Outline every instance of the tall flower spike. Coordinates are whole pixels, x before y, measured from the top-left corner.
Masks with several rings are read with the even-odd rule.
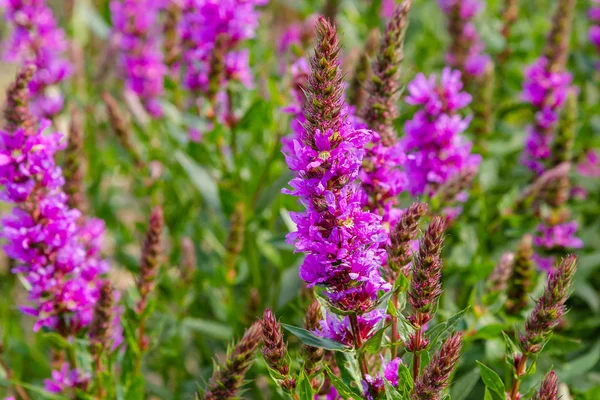
[[[523,165],[538,174],[550,167],[551,146],[560,110],[568,95],[572,80],[572,75],[566,71],[566,63],[568,55],[568,47],[571,34],[571,27],[575,4],[575,0],[559,0],[553,19],[552,28],[547,40],[544,55],[527,69],[523,83],[523,99],[532,104],[536,112],[534,123],[528,127],[528,134],[522,159]]]
[[[177,64],[181,56],[181,46],[180,39],[178,35],[177,28],[182,16],[182,5],[175,1],[170,1],[167,6],[167,13],[163,31],[164,41],[163,46],[165,57],[165,65],[169,68]]]
[[[554,13],[552,21],[552,27],[547,39],[544,54],[549,63],[549,71],[554,72],[559,72],[564,70],[568,56],[572,24],[575,8],[576,0],[558,0],[558,5]]]
[[[31,96],[30,112],[38,118],[51,118],[62,110],[64,100],[62,95],[56,86],[68,78],[72,72],[72,66],[65,56],[69,44],[64,32],[56,22],[51,8],[47,5],[45,0],[16,0],[0,2],[0,8],[4,8],[4,17],[8,25],[12,26],[12,32],[6,44],[4,56],[5,60],[24,65],[34,65],[38,73],[27,83]]]
[[[415,259],[413,264],[411,286],[408,295],[408,299],[415,312],[419,315],[410,317],[412,322],[421,326],[428,322],[432,319],[437,300],[441,293],[441,275],[442,263],[440,258],[440,254],[446,227],[445,219],[437,215],[430,224],[419,244],[419,252]]]
[[[113,24],[112,40],[118,51],[118,60],[121,74],[125,81],[126,89],[137,95],[150,115],[156,118],[162,116],[162,109],[160,103],[160,98],[164,92],[163,82],[167,69],[163,62],[163,53],[161,47],[159,17],[160,12],[164,5],[160,1],[148,0],[111,0],[110,5],[111,17]]]
[[[485,47],[478,33],[473,20],[479,12],[482,5],[480,0],[438,0],[442,11],[447,15],[448,21],[448,29],[451,40],[450,48],[447,57],[449,63],[452,67],[460,70],[465,80],[475,77],[480,77],[484,72],[487,64],[491,59],[483,53]]]
[[[380,33],[378,29],[373,29],[368,36],[364,47],[354,68],[348,91],[348,103],[353,106],[358,110],[361,110],[365,102],[366,90],[365,86],[368,80],[371,76],[371,69],[370,60],[378,45]]]
[[[94,309],[94,314],[92,322],[90,326],[89,332],[91,347],[91,351],[97,373],[101,371],[102,367],[101,362],[103,352],[110,346],[111,332],[111,328],[113,324],[114,314],[114,293],[110,281],[106,280],[101,284],[99,297]]]
[[[139,313],[143,313],[146,308],[149,294],[153,291],[157,274],[161,261],[162,249],[161,236],[164,225],[164,219],[162,207],[158,206],[152,210],[142,249],[139,276],[137,282],[137,287],[141,297],[137,305],[137,309]]]
[[[551,166],[553,167],[565,162],[571,162],[572,160],[574,143],[577,130],[576,129],[578,118],[577,90],[572,88],[568,93],[559,123],[556,137],[552,145],[551,154]]]
[[[475,136],[476,143],[480,144],[484,136],[491,134],[493,129],[494,121],[493,105],[494,97],[495,80],[494,63],[490,61],[487,63],[481,78],[473,89],[473,94],[474,100],[472,104],[474,115],[472,125]]]
[[[516,252],[512,270],[508,280],[507,297],[505,307],[507,312],[514,315],[519,314],[527,306],[533,278],[535,273],[532,260],[533,252],[532,248],[533,242],[531,235],[526,235],[521,239]]]
[[[535,395],[534,400],[558,400],[558,378],[554,371],[550,371],[544,378],[541,384],[540,389]]]
[[[462,333],[454,333],[443,344],[438,352],[434,354],[429,364],[425,369],[420,377],[415,382],[413,391],[411,395],[411,400],[437,400],[441,399],[441,391],[446,388],[449,384],[450,375],[457,365],[460,356],[460,352],[462,345]]]
[[[433,317],[438,299],[442,292],[441,285],[441,276],[442,262],[440,255],[446,224],[445,219],[437,215],[432,221],[419,244],[419,252],[413,262],[411,285],[408,294],[408,300],[413,309],[413,313],[408,319],[417,328],[410,336],[407,346],[407,350],[413,353],[413,379],[416,380],[420,372],[420,352],[426,348],[429,342],[423,335],[423,328]]]
[[[318,377],[321,374],[323,367],[324,350],[321,348],[304,345],[302,347],[304,355],[304,369],[308,377],[312,379],[312,384],[314,389],[317,389],[321,383]],[[315,330],[319,327],[320,322],[323,318],[321,310],[321,306],[318,300],[314,299],[308,308],[305,318],[305,329],[311,331]]]
[[[400,94],[400,65],[404,58],[404,42],[408,21],[408,14],[412,6],[412,0],[405,0],[396,8],[383,36],[375,59],[372,66],[372,78],[367,88],[369,95],[363,114],[365,121],[369,127],[380,135],[380,139],[383,145],[388,147],[396,143],[396,132],[393,126],[393,122],[398,116],[398,101]]]
[[[394,273],[402,272],[407,277],[410,273],[408,266],[412,259],[412,254],[411,247],[418,234],[419,223],[421,219],[426,213],[428,208],[426,203],[415,202],[404,212],[399,221],[393,229],[390,235],[390,243],[386,248],[388,256],[388,265]]]
[[[83,129],[81,115],[79,111],[74,108],[71,113],[71,121],[68,140],[65,155],[64,168],[65,184],[64,188],[65,192],[69,197],[68,202],[69,207],[79,209],[84,215],[87,210],[87,204],[84,179],[85,177],[85,156],[83,146]]]
[[[504,291],[507,287],[507,283],[510,277],[511,273],[513,269],[513,265],[515,261],[515,254],[511,252],[508,252],[503,254],[501,258],[490,275],[488,279],[488,286],[491,292],[499,292]]]
[[[525,355],[539,353],[543,347],[549,335],[559,322],[561,318],[566,312],[566,308],[565,304],[568,298],[571,284],[576,271],[577,257],[574,255],[569,255],[563,259],[557,270],[549,274],[547,281],[546,287],[543,294],[528,317],[525,326],[525,330],[520,336],[520,342]]]
[[[504,5],[501,16],[502,24],[501,34],[504,38],[505,43],[505,47],[501,54],[499,55],[499,59],[501,63],[505,61],[510,56],[511,52],[509,45],[510,36],[512,28],[518,17],[518,0],[504,0]]]
[[[336,132],[341,129],[343,122],[343,111],[344,107],[342,77],[340,65],[340,54],[341,48],[337,36],[337,29],[324,18],[319,16],[315,25],[316,35],[314,53],[310,60],[311,73],[308,78],[306,88],[307,101],[305,101],[303,110],[306,120],[304,127],[309,138],[315,138],[317,131],[324,132],[331,131]],[[304,143],[313,147],[315,143]]]
[[[409,94],[406,98],[406,102],[420,107],[411,120],[406,121],[404,127],[406,134],[400,142],[406,155],[404,166],[408,188],[412,195],[434,195],[440,186],[467,168],[477,169],[481,161],[481,156],[471,153],[471,144],[462,135],[469,125],[471,117],[461,117],[459,111],[471,102],[471,96],[463,90],[460,71],[445,68],[438,83],[434,74],[429,77],[419,74],[408,85]]]
[[[27,93],[24,85],[28,76],[26,71],[19,74],[18,82],[9,89],[8,107],[17,107],[5,112],[8,124],[14,131],[0,131],[0,183],[3,200],[15,206],[2,218],[0,235],[4,240],[3,250],[14,262],[12,272],[21,274],[28,285],[31,306],[21,308],[23,312],[35,316],[34,330],[37,331],[43,327],[53,330],[66,337],[77,334],[91,322],[93,311],[98,295],[98,281],[101,275],[107,272],[109,265],[98,257],[104,227],[100,221],[92,220],[82,226],[78,223],[82,213],[67,206],[67,197],[63,191],[64,180],[61,170],[55,163],[56,152],[63,149],[60,132],[46,133],[51,122],[44,120],[37,124],[30,120],[27,110]],[[23,113],[20,117],[12,118],[18,112]]]
[[[216,367],[210,380],[207,389],[201,398],[204,400],[218,400],[236,398],[244,380],[245,375],[253,362],[256,351],[261,342],[262,334],[261,322],[256,322],[246,330],[243,336],[235,346],[229,350],[224,364]]]
[[[226,251],[224,259],[226,278],[229,283],[234,283],[236,276],[236,272],[235,267],[240,254],[242,252],[244,244],[245,226],[246,221],[245,212],[245,205],[240,201],[235,207],[235,209],[230,218],[230,232],[226,244]]]
[[[184,237],[181,242],[181,274],[182,280],[186,283],[190,284],[196,269],[197,262],[194,244],[192,240],[188,237]]]
[[[262,323],[263,340],[264,342],[262,353],[268,366],[280,375],[280,381],[278,382],[285,390],[290,391],[294,390],[296,382],[290,375],[290,368],[287,350],[287,346],[284,340],[282,329],[274,314],[270,309],[266,309],[263,316]]]
[[[140,157],[132,142],[131,136],[132,132],[131,127],[128,121],[125,117],[116,99],[108,93],[104,92],[102,97],[107,109],[109,122],[121,147],[131,156],[136,165],[141,166],[142,162]]]
[[[305,129],[301,130],[285,152],[286,162],[296,176],[290,181],[291,189],[283,189],[284,193],[297,196],[306,208],[305,212],[290,214],[298,229],[287,236],[288,242],[295,244],[297,251],[307,253],[300,268],[300,277],[311,287],[317,285],[324,286],[324,294],[336,308],[361,314],[370,312],[375,304],[380,290],[388,290],[391,286],[381,278],[379,268],[384,255],[380,245],[385,239],[385,232],[380,228],[380,217],[362,210],[360,194],[354,182],[357,177],[371,132],[363,129],[357,129],[346,118],[347,112],[342,97],[343,92],[339,62],[340,49],[335,29],[321,16],[316,23],[317,41],[311,63],[312,68],[305,91],[304,112],[306,116]]]
[[[29,91],[28,86],[32,79],[36,71],[35,65],[27,65],[19,71],[15,80],[8,88],[6,96],[6,104],[3,111],[5,122],[5,129],[10,132],[13,132],[20,128],[27,132],[33,132],[35,121],[29,110],[28,102],[29,96]]]

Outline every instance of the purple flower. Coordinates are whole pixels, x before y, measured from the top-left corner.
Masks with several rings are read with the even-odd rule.
[[[564,223],[551,226],[543,224],[538,225],[539,236],[535,237],[534,240],[535,245],[546,249],[563,248],[583,248],[583,241],[575,236],[578,226],[576,220]]]
[[[249,64],[249,54],[247,50],[241,51],[234,51],[243,41],[253,38],[258,25],[259,13],[256,7],[268,4],[268,0],[184,0],[183,13],[178,29],[184,44],[183,62],[184,74],[184,83],[189,90],[206,95],[209,91],[211,76],[216,71],[211,71],[211,65],[215,51],[224,53],[225,71],[219,76],[220,82],[216,82],[220,91],[224,91],[229,81],[237,80],[247,87],[252,87],[252,77]],[[221,39],[221,47],[217,49],[217,43]]]
[[[46,5],[44,0],[4,0],[0,5],[5,11],[4,18],[12,28],[12,33],[5,46],[4,58],[8,61],[35,65],[37,72],[29,83],[29,89],[31,96],[31,112],[38,117],[51,117],[60,112],[63,106],[63,97],[61,93],[51,88],[68,78],[73,70],[70,64],[63,56],[69,47],[64,33],[56,23],[51,9]]]
[[[591,0],[595,5],[588,10],[588,16],[593,25],[589,28],[589,38],[592,43],[596,48],[599,53],[600,51],[600,0]]]
[[[440,186],[467,168],[477,168],[482,160],[479,155],[471,154],[471,144],[461,135],[467,128],[470,122],[470,117],[465,118],[460,116],[457,111],[469,104],[472,98],[469,94],[461,91],[463,86],[460,77],[460,72],[449,68],[444,68],[439,85],[434,74],[427,78],[421,73],[408,85],[409,96],[405,99],[408,104],[421,106],[412,118],[405,123],[405,136],[400,143],[406,154],[406,160],[404,164],[408,187],[412,195],[433,195]]]
[[[36,317],[35,330],[45,327],[61,330],[60,334],[71,335],[91,322],[94,305],[98,296],[98,278],[108,270],[108,264],[100,257],[100,246],[104,232],[103,222],[93,219],[80,224],[80,211],[67,207],[67,197],[61,189],[64,182],[60,168],[55,164],[54,154],[63,147],[58,133],[44,134],[50,121],[42,121],[39,128],[30,132],[20,128],[13,133],[0,131],[0,184],[5,188],[1,194],[2,200],[15,204],[11,212],[3,217],[0,234],[6,241],[3,247],[6,254],[17,262],[13,272],[23,274],[30,288],[29,299],[32,303],[32,307],[22,307],[23,311]]]
[[[485,46],[480,37],[474,24],[473,20],[479,12],[482,7],[480,0],[438,0],[441,9],[448,16],[450,28],[449,30],[452,37],[452,43],[450,51],[447,55],[447,59],[450,65],[462,71],[470,76],[479,77],[484,73],[487,65],[490,61],[490,57],[483,53]]]
[[[163,62],[163,57],[160,40],[159,13],[162,7],[161,1],[151,0],[111,0],[110,5],[113,28],[112,39],[118,50],[118,56],[120,72],[125,81],[126,89],[132,92],[139,97],[148,112],[154,117],[161,117],[162,111],[159,100],[163,93],[163,82],[167,69]]]
[[[313,332],[317,335],[326,338],[331,339],[348,346],[354,346],[355,340],[352,330],[349,317],[347,316],[341,319],[335,314],[327,312],[325,319],[320,322],[320,327]],[[361,342],[368,340],[376,331],[378,324],[385,318],[385,312],[377,309],[358,317],[358,328]]]
[[[596,150],[590,148],[585,154],[583,159],[576,165],[577,172],[581,175],[585,177],[600,178],[600,159]]]
[[[386,380],[392,384],[392,386],[396,387],[398,386],[399,374],[398,370],[400,365],[403,361],[398,357],[388,362],[390,363],[385,364],[384,371],[384,376]]]
[[[49,392],[54,393],[63,393],[70,389],[85,389],[89,383],[90,375],[82,372],[77,369],[70,369],[69,364],[65,362],[60,370],[56,370],[52,371],[52,379],[46,379],[44,382],[44,389]]]
[[[526,70],[523,86],[523,100],[532,104],[536,111],[534,124],[527,127],[528,134],[522,159],[522,163],[531,170],[537,173],[541,173],[546,169],[545,162],[550,156],[550,148],[553,138],[552,132],[558,121],[560,109],[565,101],[573,78],[569,72],[557,72],[551,70],[548,61],[545,57],[541,57]]]

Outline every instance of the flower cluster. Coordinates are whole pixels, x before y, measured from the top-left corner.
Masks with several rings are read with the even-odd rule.
[[[52,371],[52,378],[44,380],[44,389],[51,393],[62,393],[69,389],[85,389],[88,385],[91,378],[89,374],[84,373],[77,369],[70,369],[69,364],[65,362],[60,369]]]
[[[350,347],[354,346],[354,333],[348,316],[340,320],[335,314],[328,312],[325,319],[320,321],[320,325],[314,332],[319,335],[336,341]],[[381,310],[376,309],[358,319],[358,330],[361,342],[365,341],[373,334],[381,320],[385,317],[385,313]]]
[[[34,65],[38,71],[34,78],[29,83],[29,88],[31,95],[31,110],[36,117],[52,117],[62,110],[64,101],[63,96],[54,86],[68,78],[72,71],[72,66],[64,57],[68,44],[64,32],[56,23],[52,11],[46,4],[46,0],[7,0],[0,3],[0,7],[4,7],[5,14],[4,18],[12,28],[12,34],[5,46],[5,60],[27,65]]]
[[[363,129],[357,129],[346,119],[347,111],[342,98],[343,94],[339,61],[340,48],[335,29],[322,17],[317,22],[317,41],[314,55],[311,59],[311,72],[306,85],[307,100],[304,104],[305,121],[302,129],[293,141],[292,150],[285,155],[289,168],[297,174],[290,182],[291,190],[286,188],[283,192],[299,197],[307,211],[290,214],[298,229],[288,235],[288,241],[295,244],[297,251],[304,252],[306,256],[300,268],[300,276],[310,287],[318,285],[325,287],[325,294],[334,307],[350,312],[365,314],[373,309],[380,290],[388,290],[391,286],[381,278],[379,269],[384,252],[378,245],[384,241],[386,236],[380,225],[380,217],[362,210],[359,189],[354,183],[360,169],[365,152],[364,148],[371,138],[371,132]],[[344,339],[334,334],[339,330],[326,328],[333,323],[330,316],[320,332],[325,336],[338,340]],[[382,316],[373,314],[360,319],[380,320]]]
[[[268,0],[185,0],[182,17],[178,29],[183,42],[184,51],[183,55],[184,77],[184,82],[188,89],[207,95],[213,95],[227,86],[227,82],[234,80],[239,81],[247,87],[251,87],[253,83],[249,65],[249,52],[245,50],[234,50],[238,45],[245,40],[253,38],[258,24],[259,13],[256,7],[267,4]]]
[[[397,140],[397,135],[393,123],[398,116],[398,99],[400,91],[400,65],[404,57],[404,38],[408,23],[408,14],[413,4],[410,0],[397,7],[390,21],[382,38],[377,55],[372,65],[373,76],[367,87],[368,97],[362,114],[368,127],[374,131],[372,142],[372,146],[368,148],[360,175],[363,192],[363,205],[382,216],[384,223],[392,228],[395,224],[401,212],[396,207],[398,202],[397,198],[406,185],[405,176],[399,167],[404,161],[404,155]]]
[[[589,38],[591,42],[596,48],[599,53],[600,51],[600,0],[592,0],[594,6],[591,7],[588,12],[588,16],[590,20],[593,24],[589,30]]]
[[[3,248],[6,254],[16,262],[13,272],[23,274],[30,288],[28,297],[33,303],[32,307],[22,307],[23,311],[36,317],[35,330],[45,327],[57,330],[64,336],[73,334],[90,323],[92,319],[94,306],[99,295],[99,283],[102,274],[107,273],[108,265],[100,256],[100,247],[104,231],[104,222],[95,219],[83,220],[79,210],[68,208],[67,197],[62,190],[64,183],[61,169],[55,164],[54,154],[63,147],[60,133],[45,134],[50,122],[44,119],[38,126],[15,127],[13,131],[0,130],[0,183],[4,188],[1,199],[16,206],[2,220],[1,236],[7,241]],[[22,73],[9,92],[9,96],[16,95],[14,88],[23,87],[20,81],[25,77]]]
[[[489,56],[482,53],[485,47],[474,25],[473,20],[480,11],[482,4],[479,0],[438,0],[440,6],[442,10],[448,17],[448,28],[452,41],[449,53],[447,58],[450,65],[468,76],[479,77],[484,73],[487,65],[490,61]]]
[[[161,117],[162,111],[159,100],[163,92],[163,82],[167,69],[163,61],[158,20],[162,6],[160,1],[148,0],[111,0],[110,5],[113,28],[112,39],[118,51],[118,59],[120,72],[125,81],[126,88],[139,97],[148,112],[154,117]]]
[[[440,186],[466,169],[478,168],[481,160],[479,155],[471,154],[471,144],[460,135],[466,130],[470,122],[470,117],[461,117],[457,112],[471,102],[471,95],[462,91],[461,73],[446,67],[442,73],[440,83],[436,83],[436,76],[432,75],[428,78],[419,73],[408,86],[409,96],[405,99],[408,104],[421,106],[413,118],[405,123],[405,137],[400,141],[408,159],[404,165],[409,189],[412,195],[434,195]]]
[[[537,173],[543,172],[546,168],[545,163],[550,157],[551,153],[552,133],[557,124],[561,107],[565,103],[572,80],[572,75],[568,72],[551,70],[551,65],[546,57],[541,57],[526,70],[523,86],[523,99],[531,104],[536,110],[534,123],[528,127],[528,136],[522,162],[529,169]]]

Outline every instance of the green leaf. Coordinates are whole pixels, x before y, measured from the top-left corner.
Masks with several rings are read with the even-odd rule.
[[[73,347],[71,343],[61,335],[55,332],[44,332],[42,336],[44,340],[48,341],[51,346],[58,349],[70,349]]]
[[[353,350],[352,352],[335,352],[334,355],[336,363],[340,371],[340,376],[342,380],[346,384],[351,387],[361,387],[361,374],[356,358],[356,354]]]
[[[233,335],[233,329],[229,326],[218,322],[197,318],[193,318],[189,317],[182,320],[182,326],[195,332],[200,333],[211,338],[225,341],[231,339]]]
[[[408,368],[404,363],[400,363],[398,370],[398,390],[405,395],[405,398],[408,398],[414,386],[412,374]]]
[[[281,326],[296,336],[305,344],[309,346],[326,349],[326,350],[341,351],[346,351],[351,350],[347,346],[327,338],[322,338],[305,329],[293,326],[286,324],[281,324]]]
[[[145,378],[142,376],[138,376],[127,386],[126,391],[125,398],[129,400],[143,400],[145,397]]]
[[[483,400],[497,400],[497,399],[493,397],[489,389],[486,387],[485,389],[484,396]]]
[[[296,394],[298,394],[300,400],[314,400],[314,396],[315,394],[310,382],[310,380],[306,375],[304,371],[302,371],[296,389]]]
[[[480,376],[479,370],[476,368],[471,371],[466,373],[461,377],[455,381],[451,387],[450,392],[451,397],[455,400],[462,400],[466,399],[473,389],[479,380]]]
[[[221,202],[219,197],[219,193],[217,185],[215,181],[206,170],[205,168],[198,164],[184,153],[178,150],[175,154],[175,158],[186,172],[192,183],[211,208],[220,211],[221,209]]]
[[[481,375],[481,377],[485,385],[491,392],[491,394],[494,400],[504,400],[506,391],[505,386],[502,380],[498,374],[494,371],[482,363],[477,361]]]
[[[568,362],[563,365],[558,374],[561,380],[568,381],[576,377],[582,376],[593,368],[597,364],[600,359],[600,342],[597,342],[592,349],[583,353],[583,355]]]
[[[397,389],[391,385],[389,381],[385,380],[384,380],[386,399],[387,400],[401,400],[405,399],[403,397]]]
[[[363,350],[367,352],[372,354],[377,353],[380,349],[382,344],[384,332],[389,326],[388,324],[379,329],[364,343]]]
[[[446,321],[437,325],[427,332],[427,335],[430,339],[430,343],[429,348],[436,349],[439,342],[447,335],[453,332],[458,324],[461,322],[465,315],[470,309],[470,305],[461,311],[460,311],[452,316]]]
[[[521,352],[519,348],[507,334],[503,331],[502,332],[503,338],[505,343],[506,353],[506,362],[511,366],[513,366],[515,357],[519,355]]]
[[[326,371],[331,381],[331,382],[338,392],[339,395],[344,399],[359,399],[363,397],[359,390],[351,387],[346,384],[331,371],[327,365],[326,367]]]

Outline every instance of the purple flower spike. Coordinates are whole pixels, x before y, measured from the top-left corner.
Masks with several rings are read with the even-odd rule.
[[[449,52],[447,56],[448,61],[451,66],[460,70],[469,77],[478,77],[482,76],[490,60],[489,56],[483,53],[485,47],[477,31],[473,20],[479,12],[482,7],[480,0],[438,0],[441,9],[447,15],[448,21],[448,28],[452,41]]]
[[[256,7],[268,4],[268,0],[184,0],[183,13],[178,28],[179,33],[183,43],[183,57],[182,64],[184,72],[184,83],[188,89],[194,93],[220,100],[223,106],[228,107],[223,95],[229,81],[238,81],[247,87],[251,87],[253,83],[249,63],[249,55],[247,51],[235,49],[244,41],[253,38],[258,26],[259,13]]]
[[[4,59],[11,62],[35,66],[37,71],[34,77],[29,83],[29,88],[31,96],[31,111],[37,117],[49,118],[57,114],[62,110],[64,100],[61,93],[50,89],[68,78],[72,72],[72,65],[63,57],[69,46],[64,33],[57,24],[51,9],[47,6],[45,0],[5,0],[0,3],[0,7],[4,8],[4,17],[6,21],[12,28],[12,33],[5,47]]]
[[[306,82],[304,109],[305,121],[301,130],[290,146],[285,156],[289,167],[297,175],[290,183],[291,189],[284,189],[284,193],[297,196],[306,208],[305,212],[290,214],[298,229],[288,235],[288,241],[296,246],[297,251],[307,253],[300,269],[300,277],[311,287],[317,285],[324,287],[326,295],[334,307],[350,312],[365,313],[371,311],[377,299],[379,290],[388,290],[391,286],[381,278],[379,269],[385,251],[379,247],[387,238],[380,224],[381,218],[374,214],[363,211],[361,204],[361,192],[354,182],[358,175],[365,152],[364,148],[371,138],[371,132],[363,129],[356,129],[347,119],[347,109],[344,103],[339,62],[340,47],[336,37],[337,31],[324,18],[317,20],[317,40],[314,55],[311,59],[311,74]]]
[[[471,96],[463,90],[460,71],[444,68],[439,85],[434,74],[429,77],[419,73],[408,86],[409,94],[405,102],[420,107],[412,119],[405,123],[406,136],[402,139],[401,144],[406,154],[405,170],[409,189],[412,195],[434,195],[439,187],[466,169],[477,169],[482,158],[478,155],[471,153],[471,144],[461,136],[470,123],[470,117],[461,117],[457,112],[471,102]]]
[[[163,62],[163,56],[159,37],[160,33],[158,21],[159,15],[162,5],[160,1],[150,0],[112,0],[110,6],[113,25],[112,39],[118,50],[120,72],[125,81],[126,89],[138,96],[151,116],[159,117],[163,114],[159,101],[164,89],[163,82],[167,69]]]
[[[37,128],[27,117],[20,122],[16,119],[8,122],[8,130],[0,130],[0,185],[4,186],[0,195],[3,201],[14,204],[13,210],[2,218],[0,235],[5,241],[3,251],[16,262],[13,272],[22,274],[30,287],[29,293],[30,307],[22,307],[23,311],[36,317],[35,330],[45,327],[56,330],[64,336],[73,335],[91,323],[94,306],[98,299],[101,275],[107,272],[108,264],[99,256],[104,230],[103,222],[95,219],[82,220],[80,210],[68,208],[67,197],[62,190],[64,181],[61,169],[55,163],[54,154],[64,147],[59,133],[46,134],[50,122],[44,119]],[[16,106],[27,111],[27,96],[25,86],[20,80],[31,76],[21,73],[9,90],[9,107]],[[7,110],[4,115],[12,115],[15,110]]]

